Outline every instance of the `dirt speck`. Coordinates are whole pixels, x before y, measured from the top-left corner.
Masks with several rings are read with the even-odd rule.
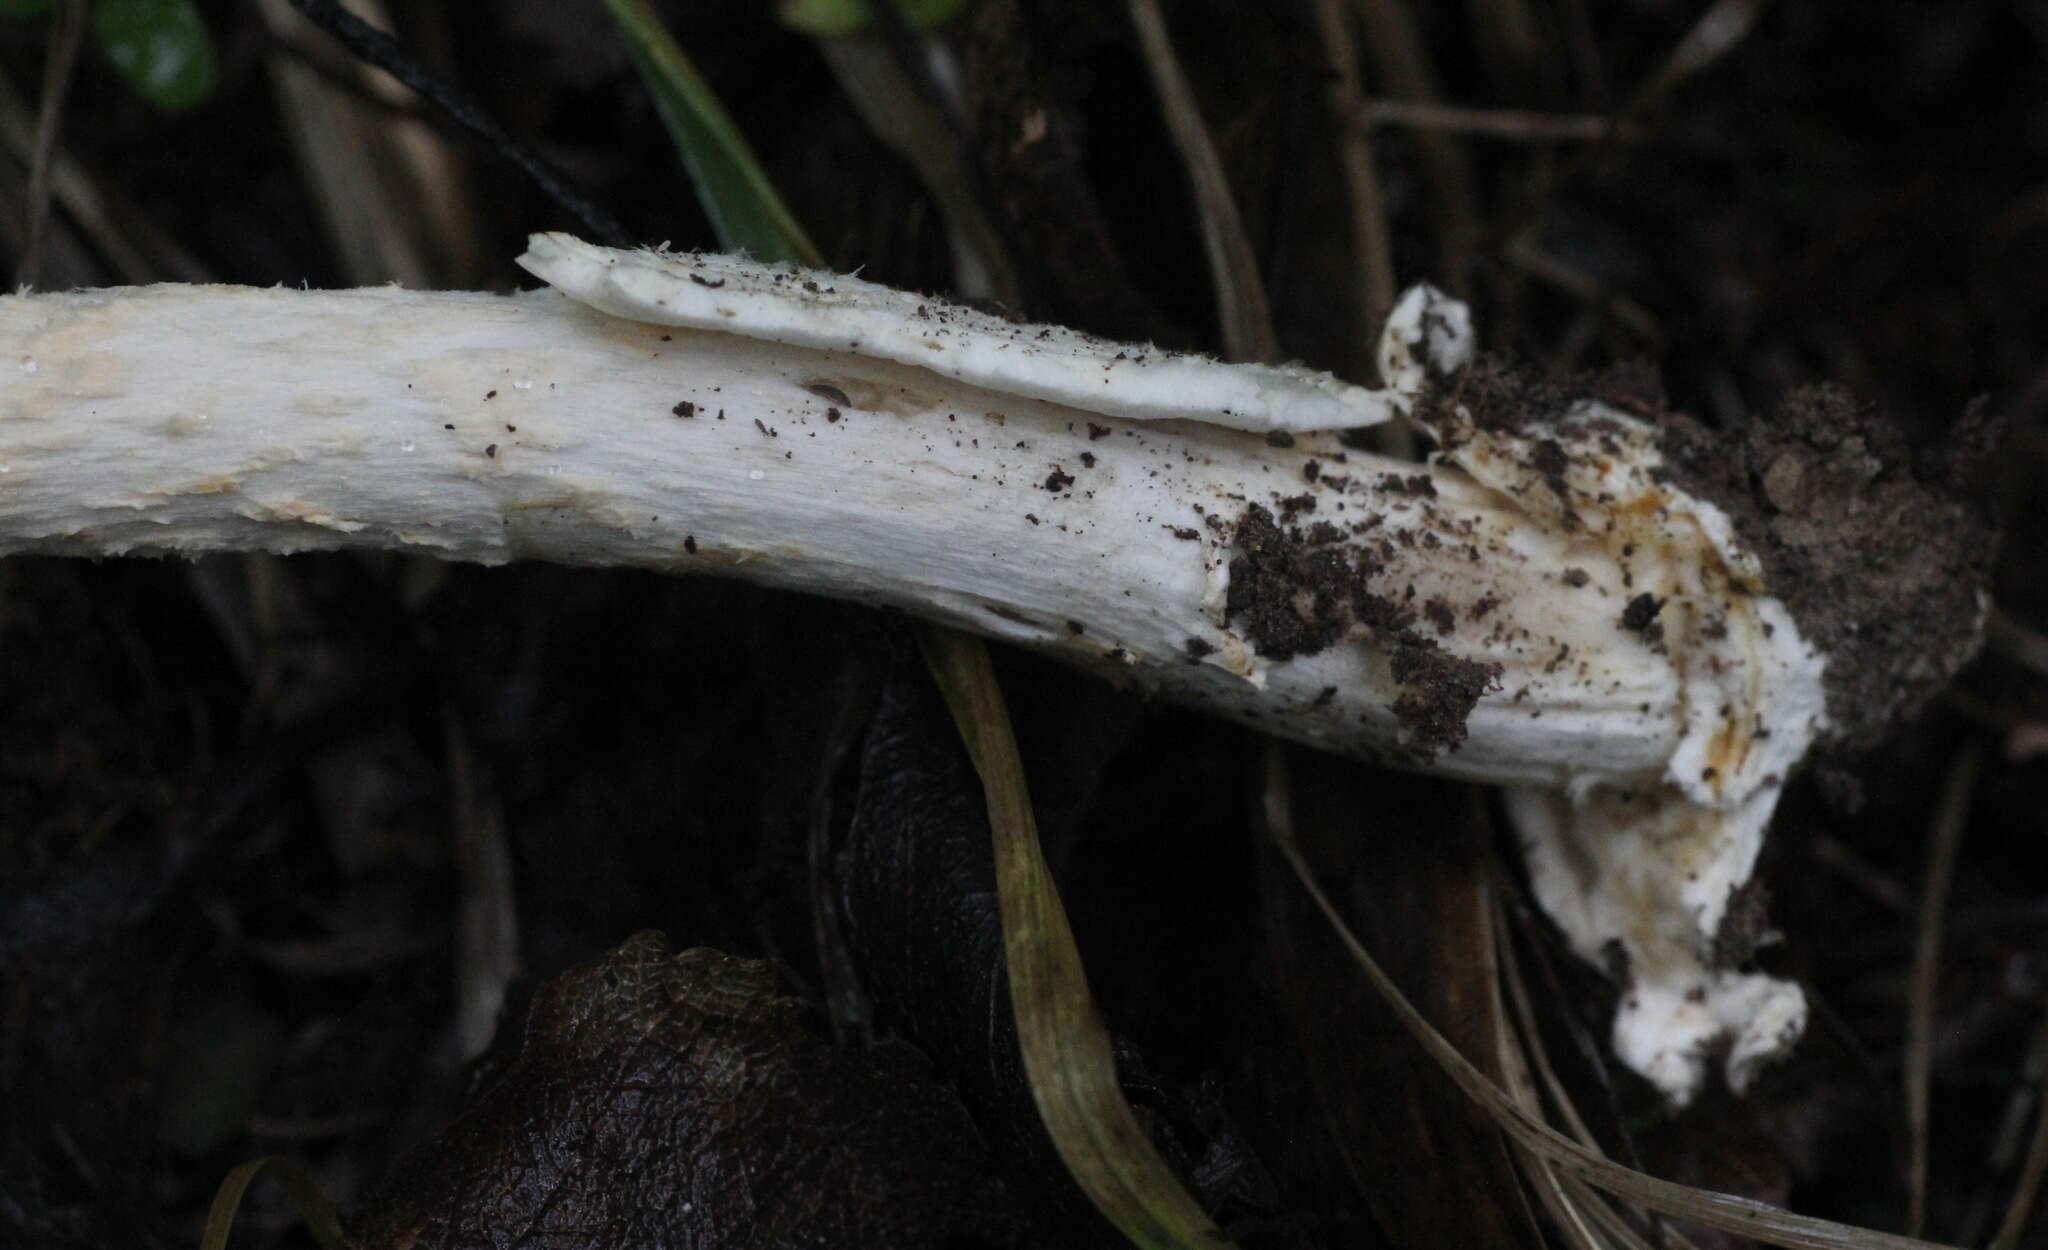
[[[1635,632],[1648,630],[1661,612],[1663,601],[1647,592],[1637,595],[1628,602],[1620,617],[1620,628]]]
[[[1381,475],[1378,481],[1379,488],[1384,492],[1433,499],[1437,494],[1433,479],[1426,474],[1404,475],[1388,473]]]

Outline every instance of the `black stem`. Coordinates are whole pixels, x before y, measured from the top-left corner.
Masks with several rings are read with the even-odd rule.
[[[476,135],[488,148],[526,173],[542,191],[573,216],[596,241],[612,247],[630,247],[632,240],[620,222],[576,188],[569,177],[525,143],[503,130],[469,94],[429,71],[397,41],[344,9],[336,0],[290,0],[294,7],[362,60],[386,72],[446,114],[454,122]]]

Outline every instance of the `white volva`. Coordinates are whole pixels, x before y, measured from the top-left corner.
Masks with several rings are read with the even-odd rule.
[[[1820,666],[1717,510],[1655,480],[1655,442],[1641,422],[1597,406],[1535,416],[1572,459],[1565,474],[1535,475],[1523,433],[1436,429],[1454,449],[1426,468],[1347,450],[1327,431],[1411,415],[1431,376],[1455,372],[1472,350],[1464,308],[1422,288],[1405,296],[1380,345],[1385,391],[1300,369],[1234,365],[1004,320],[846,277],[719,257],[612,251],[541,235],[522,262],[557,288],[507,297],[384,289],[337,292],[172,286],[0,297],[0,553],[110,554],[379,548],[492,564],[517,559],[709,572],[902,609],[1089,665],[1147,690],[1334,750],[1508,786],[1540,898],[1587,958],[1625,954],[1631,988],[1616,1026],[1617,1053],[1681,1102],[1697,1090],[1710,1044],[1729,1036],[1734,1085],[1797,1037],[1805,1009],[1795,986],[1717,969],[1710,952],[1732,891],[1746,880],[1780,786],[1821,725]],[[1359,594],[1315,648],[1266,646],[1231,590],[1261,556],[1243,537],[1250,517],[1291,548],[1339,563]],[[1482,674],[1460,707],[1463,740],[1419,730],[1417,654]],[[1659,603],[1655,630],[1622,626],[1623,609],[1646,592]]]

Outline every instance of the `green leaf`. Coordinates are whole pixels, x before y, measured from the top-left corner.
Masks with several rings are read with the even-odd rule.
[[[216,76],[213,43],[192,0],[97,0],[93,7],[93,26],[100,48],[133,91],[168,113],[182,111],[202,101],[212,92]]]
[[[867,28],[874,19],[869,0],[780,0],[777,11],[782,23],[812,37],[837,37],[857,33]],[[915,30],[926,31],[942,25],[965,7],[965,0],[894,0],[907,23]]]
[[[48,13],[52,6],[54,0],[0,0],[0,19],[24,19],[42,16]]]
[[[700,201],[723,247],[745,251],[764,261],[790,261],[822,268],[823,258],[780,197],[745,140],[698,70],[662,25],[645,0],[606,0],[691,178]]]

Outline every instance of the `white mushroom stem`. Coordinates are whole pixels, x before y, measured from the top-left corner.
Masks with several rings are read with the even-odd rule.
[[[848,279],[717,258],[612,252],[541,236],[526,261],[576,296],[162,287],[0,298],[0,552],[105,555],[375,548],[492,564],[521,559],[723,575],[901,609],[1108,671],[1151,691],[1329,749],[1527,789],[1519,803],[1545,903],[1589,955],[1618,941],[1645,996],[1701,1011],[1625,1009],[1616,1037],[1623,1055],[1681,1101],[1696,1088],[1709,1042],[1736,1033],[1738,1078],[1797,1033],[1796,989],[1778,985],[1768,1040],[1731,1016],[1761,983],[1715,970],[1709,952],[1729,890],[1745,879],[1780,783],[1820,725],[1819,666],[1710,506],[1653,483],[1654,448],[1640,425],[1614,413],[1557,414],[1571,473],[1536,478],[1512,438],[1464,429],[1452,454],[1428,469],[1344,450],[1331,434],[1301,433],[1290,447],[1189,416],[1271,431],[1354,425],[1409,411],[1430,370],[1455,370],[1470,347],[1459,306],[1412,292],[1381,345],[1389,391],[1369,391],[1301,370],[1230,366],[1010,323]],[[1662,633],[1624,625],[1625,607],[1646,591],[1662,600]]]

